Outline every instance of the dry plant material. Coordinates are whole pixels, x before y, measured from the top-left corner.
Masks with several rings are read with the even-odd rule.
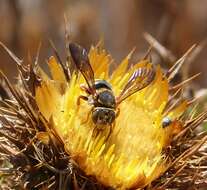
[[[166,74],[159,66],[153,66],[146,57],[129,68],[129,61],[131,54],[125,58],[113,72],[109,75],[109,68],[112,61],[111,57],[101,46],[91,47],[88,57],[96,79],[104,79],[111,84],[114,94],[117,98],[133,73],[140,69],[153,68],[155,75],[152,82],[126,99],[118,105],[120,112],[115,120],[113,128],[108,137],[108,127],[98,131],[91,117],[91,105],[86,101],[81,101],[79,106],[77,102],[79,95],[88,95],[79,87],[86,82],[83,76],[69,68],[72,64],[69,55],[66,64],[62,62],[56,50],[54,49],[55,56],[50,57],[47,62],[51,75],[46,74],[38,64],[38,55],[34,63],[24,63],[20,60],[2,44],[1,44],[17,64],[19,72],[19,79],[17,84],[13,85],[9,82],[6,76],[1,72],[1,76],[3,83],[2,88],[7,96],[2,97],[0,111],[1,124],[0,131],[0,144],[1,166],[0,172],[2,181],[1,185],[3,189],[11,188],[15,189],[57,189],[61,190],[72,189],[141,189],[145,188],[152,189],[164,189],[168,188],[183,189],[190,187],[207,187],[206,174],[207,164],[206,160],[207,152],[205,143],[207,138],[206,132],[196,133],[196,128],[207,118],[207,111],[196,115],[196,109],[190,112],[185,112],[192,102],[182,98],[182,87],[185,81],[173,87],[169,84],[184,61],[188,57],[188,53],[176,62],[174,66]]]

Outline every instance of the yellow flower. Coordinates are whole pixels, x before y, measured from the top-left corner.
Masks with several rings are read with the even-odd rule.
[[[156,75],[154,80],[150,85],[131,96],[119,105],[120,113],[116,119],[112,132],[107,140],[109,129],[107,125],[104,130],[97,130],[91,119],[91,106],[85,101],[81,101],[80,105],[77,105],[77,100],[80,95],[87,95],[80,89],[80,85],[86,83],[83,76],[73,73],[69,82],[67,82],[63,69],[53,56],[48,61],[51,74],[51,78],[40,69],[39,72],[42,79],[41,84],[35,88],[35,98],[40,111],[47,121],[53,121],[53,126],[64,143],[65,149],[80,168],[89,176],[93,176],[98,181],[103,184],[117,189],[140,188],[146,186],[161,175],[167,168],[170,163],[170,159],[164,153],[177,129],[181,127],[178,121],[185,110],[188,102],[184,101],[173,109],[167,110],[167,106],[170,98],[169,93],[169,83],[160,66],[156,66]],[[148,67],[152,64],[147,60],[142,60],[135,64],[129,68],[129,61],[131,54],[126,57],[113,72],[110,76],[109,71],[109,67],[112,60],[105,50],[93,46],[88,54],[90,62],[95,74],[95,79],[103,79],[107,81],[111,84],[115,96],[118,96],[131,75],[137,68],[144,67]],[[163,127],[163,121],[169,118],[171,122],[168,127]]]

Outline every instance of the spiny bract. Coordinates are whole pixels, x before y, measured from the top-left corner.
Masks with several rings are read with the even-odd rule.
[[[58,134],[64,143],[66,151],[77,164],[88,176],[92,176],[104,185],[113,187],[117,189],[139,188],[147,185],[160,176],[167,168],[170,162],[166,155],[163,153],[170,143],[172,137],[181,126],[178,120],[185,110],[188,102],[184,101],[171,109],[167,109],[168,102],[170,98],[169,93],[169,83],[167,78],[159,66],[155,66],[156,74],[154,81],[146,87],[125,100],[119,107],[121,114],[116,118],[114,128],[107,141],[108,127],[94,135],[95,126],[92,121],[90,116],[87,121],[87,117],[91,110],[91,105],[83,101],[78,107],[77,102],[78,97],[84,93],[80,88],[81,84],[86,83],[83,77],[74,72],[71,77],[70,82],[67,81],[63,70],[54,57],[51,57],[48,62],[52,78],[40,70],[41,83],[35,88],[35,98],[40,111],[47,120],[52,120],[55,128]],[[118,96],[131,75],[137,68],[150,67],[151,63],[147,60],[142,60],[132,66],[129,66],[130,53],[109,76],[109,68],[111,61],[110,56],[103,50],[98,47],[91,47],[89,54],[89,60],[95,74],[95,79],[104,79],[111,84],[115,95]],[[163,129],[162,122],[167,116],[173,122],[168,126]]]
[[[195,187],[206,187],[206,173],[207,163],[206,159],[207,151],[206,147],[207,137],[206,132],[199,133],[197,128],[207,117],[207,110],[197,114],[197,106],[185,111],[187,107],[195,101],[185,101],[182,96],[183,85],[193,79],[196,75],[172,87],[172,81],[181,66],[195,46],[191,47],[165,74],[159,65],[153,67],[156,74],[154,80],[146,87],[126,99],[118,106],[120,113],[115,120],[113,130],[107,140],[109,127],[105,126],[104,130],[98,130],[92,121],[90,112],[93,106],[82,100],[80,105],[77,104],[78,96],[87,94],[80,89],[80,84],[87,84],[82,75],[74,70],[68,54],[69,62],[63,63],[56,50],[54,52],[57,58],[52,57],[47,61],[51,74],[46,74],[39,65],[37,56],[34,63],[25,64],[14,55],[1,41],[0,44],[17,63],[19,79],[15,85],[11,84],[5,75],[0,70],[1,80],[0,120],[1,124],[0,131],[0,163],[1,185],[2,189],[59,189],[63,190],[74,189],[90,190],[95,189],[105,190],[110,189],[141,189],[146,187],[153,190],[158,189],[185,189]],[[129,64],[130,54],[125,58],[113,72],[109,74],[111,58],[101,46],[90,48],[89,55],[90,62],[95,74],[95,79],[105,79],[111,84],[114,94],[118,96],[133,72],[139,68],[151,67],[152,63],[144,59],[133,65]]]

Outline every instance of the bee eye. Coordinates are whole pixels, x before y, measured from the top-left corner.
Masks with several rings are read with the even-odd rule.
[[[168,117],[164,117],[162,121],[162,127],[165,128],[169,126],[172,122],[172,120]]]

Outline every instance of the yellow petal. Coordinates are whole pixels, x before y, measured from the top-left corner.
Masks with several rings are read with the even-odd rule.
[[[106,51],[97,47],[91,47],[89,54],[89,59],[92,67],[95,72],[95,78],[101,77],[99,76],[102,75],[102,79],[107,79],[108,77],[109,63],[110,65],[111,60],[110,56],[106,53]]]
[[[169,84],[160,67],[156,67],[156,76],[153,82],[149,85],[128,98],[119,105],[120,113],[116,118],[112,128],[112,132],[107,140],[110,129],[108,125],[100,127],[93,123],[92,118],[92,114],[93,106],[86,101],[81,101],[80,105],[76,104],[80,95],[88,95],[80,89],[81,83],[85,83],[84,78],[73,75],[69,84],[67,85],[63,94],[60,93],[60,89],[56,82],[62,82],[67,83],[60,68],[54,58],[50,58],[49,65],[54,82],[45,73],[41,71],[41,76],[43,80],[40,86],[36,88],[36,100],[42,114],[48,119],[53,116],[54,125],[55,129],[64,143],[66,149],[71,157],[86,174],[94,177],[102,184],[118,189],[142,188],[149,184],[163,173],[169,164],[163,155],[163,151],[171,140],[173,135],[173,126],[168,127],[163,129],[162,124],[163,117],[167,117],[163,113],[169,98]],[[95,79],[105,79],[112,85],[114,94],[117,96],[123,88],[134,71],[139,68],[152,67],[148,60],[142,60],[127,70],[131,53],[127,56],[113,73],[111,77],[108,77],[109,70],[110,56],[103,50],[92,47],[89,54],[89,59],[95,74]],[[178,119],[186,109],[188,103],[183,103],[169,112],[169,117],[173,119]]]
[[[56,60],[54,56],[51,56],[48,61],[48,63],[50,70],[53,80],[61,82],[67,82],[63,69],[61,66]]]

